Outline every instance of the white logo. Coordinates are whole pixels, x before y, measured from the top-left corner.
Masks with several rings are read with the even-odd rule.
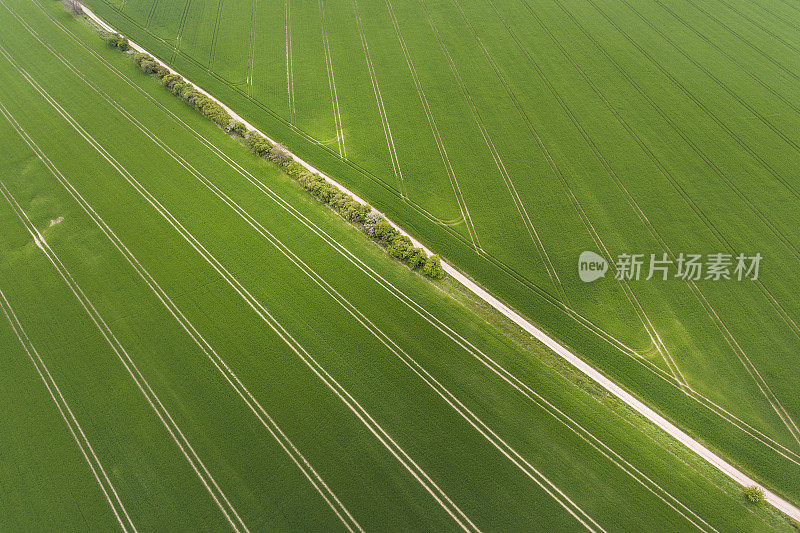
[[[584,282],[591,282],[605,276],[605,274],[608,269],[608,263],[603,257],[592,251],[585,251],[580,254],[578,264],[579,277]]]

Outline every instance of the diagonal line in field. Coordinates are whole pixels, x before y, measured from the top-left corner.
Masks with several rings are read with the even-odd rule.
[[[728,338],[728,342],[734,350],[739,360],[749,373],[796,441],[800,444],[800,429],[797,425],[744,350],[727,327],[722,321],[717,313],[709,303],[708,308],[718,320],[719,324]],[[679,87],[702,108],[722,127],[728,131],[709,110],[693,97],[690,92],[645,51],[602,10],[593,1],[589,0],[589,4],[604,18],[643,55],[675,84]],[[760,280],[756,282],[771,302],[779,303]],[[588,36],[582,25],[570,14],[570,17],[574,22]],[[604,48],[592,39],[596,46],[601,50],[605,56],[610,58]],[[713,228],[722,242],[732,249],[717,230]],[[642,92],[629,76],[625,76],[640,92]],[[781,317],[785,316],[779,312],[784,308],[778,304],[780,310],[776,309]],[[618,64],[611,59],[615,66],[622,72]],[[742,144],[743,148],[748,149],[747,145]],[[739,138],[729,132],[737,140]],[[762,163],[770,168],[768,164]],[[557,2],[561,7],[561,2]],[[786,323],[791,327],[791,323]]]
[[[748,21],[752,25],[760,29],[785,46],[791,49],[796,54],[800,54],[800,48],[790,43],[769,29],[765,27],[752,18],[743,13],[724,0],[717,0],[717,2],[722,4],[735,13],[741,18]]]
[[[508,173],[477,109],[459,72],[435,26],[426,7],[420,0],[422,6],[445,54],[466,100],[470,106],[476,123],[480,129],[511,194],[520,215],[539,253],[551,279],[559,292],[563,300],[567,300],[566,294],[556,271],[517,191],[512,179]],[[599,249],[602,249],[610,265],[615,264],[612,257],[571,188],[533,127],[529,119],[520,106],[513,92],[458,2],[456,6],[471,30],[489,64],[502,83],[513,103],[534,136],[540,149],[548,160],[551,169],[559,180]],[[626,280],[617,280],[640,319],[652,342],[675,377],[687,384],[686,379],[633,291]]]
[[[800,75],[792,69],[788,68],[763,50],[741,35],[727,24],[724,23],[711,13],[697,4],[689,0],[688,3],[695,9],[702,13],[710,20],[717,24],[734,37],[763,57],[768,61],[788,75],[796,80],[800,81]]]
[[[284,0],[285,12],[285,47],[286,65],[287,87],[287,93],[289,113],[289,122],[293,123],[295,119],[295,113],[294,84],[293,75],[292,52],[291,21],[291,4],[291,0]]]
[[[458,410],[453,401],[465,410],[467,408],[442,386],[388,336],[379,329],[364,315],[316,273],[312,270],[289,249],[287,248],[237,204],[212,185],[210,189],[227,204],[233,209],[255,229],[297,266],[303,271],[341,305],[365,327],[409,366],[434,389],[439,388],[438,393],[452,406]],[[567,417],[570,423],[575,425],[582,431],[622,461],[628,468],[609,455],[605,451],[589,440],[561,418],[566,416],[529,388],[527,393],[515,384],[511,385],[524,394],[527,398],[541,407],[545,410],[591,445],[608,459],[649,490],[655,494],[677,512],[700,529],[704,529],[676,507],[655,489],[663,493],[701,521],[699,517],[654,482],[642,474],[595,437]],[[473,426],[485,435],[484,430],[490,432],[492,431],[467,409],[468,415],[474,417],[474,422],[468,419]],[[206,179],[198,172],[181,158],[180,163],[202,181]],[[512,449],[508,447],[508,453],[516,454],[516,460],[512,458],[505,452],[503,453],[522,468],[517,461],[525,461]],[[172,157],[178,160],[172,150],[157,139],[153,139],[163,149],[171,153]],[[99,90],[94,89],[110,103],[115,104],[110,98]],[[136,124],[136,119],[126,114],[125,110],[120,109],[127,118]],[[474,354],[474,352],[469,352],[481,360],[484,364],[488,366],[487,362]],[[505,380],[511,383],[506,376],[500,376]],[[544,406],[539,400],[544,401],[548,407]],[[81,76],[80,72],[73,69],[75,73]],[[477,427],[475,423],[482,426],[483,430]],[[655,485],[656,489],[649,486],[649,484]],[[552,409],[556,409],[558,414],[554,413]],[[526,467],[533,468],[525,462]],[[502,445],[507,446],[501,439]],[[81,78],[88,84],[88,80]],[[638,476],[643,475],[644,480]],[[534,474],[539,474],[533,469]],[[550,482],[544,478],[544,482]],[[537,396],[538,400],[531,395]],[[485,354],[480,354],[485,358]],[[493,371],[498,372],[493,367]],[[492,433],[493,437],[498,437]],[[147,134],[151,135],[148,130]],[[459,343],[460,346],[465,347]]]
[[[800,259],[800,251],[774,224],[765,213],[758,208],[724,173],[720,167],[698,147],[684,131],[668,117],[664,117],[682,138],[703,160],[725,184],[731,190],[747,205],[748,209],[756,215],[784,245],[796,259]],[[797,149],[798,145],[789,139],[755,109],[744,101],[725,84],[689,55],[665,34],[651,23],[631,4],[624,0],[620,1],[657,34],[670,44],[677,51],[713,80],[752,114]],[[705,110],[711,115],[710,111],[695,98],[678,80],[674,78],[674,83],[683,89],[685,94],[694,102]],[[784,99],[767,86],[761,83],[796,112],[800,113],[799,109]],[[698,35],[727,56],[727,54],[706,37],[698,33]],[[674,15],[677,19],[678,17],[658,0],[653,0]],[[733,137],[739,138],[730,130],[726,131]],[[631,42],[635,43],[632,38],[628,37]],[[682,19],[678,19],[689,27]],[[649,59],[655,63],[654,57]],[[750,76],[759,81],[758,77]],[[797,328],[796,322],[793,327]]]
[[[108,343],[169,433],[174,441],[222,512],[234,531],[249,531],[191,446],[169,413],[156,395],[122,345],[117,339],[102,317],[63,264],[28,218],[26,213],[11,195],[4,183],[0,179],[0,191],[33,239],[37,246],[45,255],[57,271]],[[225,503],[220,502],[220,496]]]
[[[433,135],[439,152],[447,172],[448,177],[461,213],[461,217],[467,228],[473,246],[478,252],[482,249],[459,184],[456,175],[442,139],[433,113],[426,96],[401,30],[391,0],[386,0],[386,5],[402,50],[405,59],[413,80],[414,84]]]
[[[602,249],[606,258],[610,265],[614,265],[613,258],[585,210],[535,128],[494,60],[461,7],[458,0],[454,0],[465,20],[471,29],[485,56],[508,93],[518,112],[525,122],[543,154],[546,158],[552,171],[561,184],[598,249]],[[688,382],[676,362],[669,349],[661,338],[652,322],[627,281],[623,279],[617,280],[630,303],[639,317],[653,344],[664,360],[669,370],[684,386],[688,386]],[[548,79],[537,63],[524,48],[493,2],[488,0],[489,4],[509,34],[556,98],[568,114],[575,125],[584,133],[575,118],[568,110]],[[595,154],[602,156],[594,149]],[[606,166],[607,170],[611,168]]]
[[[338,303],[366,329],[408,366],[484,437],[504,455],[568,511],[589,530],[595,530],[587,522],[602,530],[589,516],[549,480],[529,463],[443,386],[387,335],[378,328],[357,308],[346,299],[303,261],[240,206],[153,134],[136,121],[136,125],[161,148],[168,153],[182,166],[199,180],[264,238],[274,246]],[[134,122],[135,118],[125,113],[126,118]]]
[[[678,14],[671,8],[660,0],[651,0],[660,7],[693,33],[738,67],[761,86],[768,90],[771,94],[796,112],[800,114],[800,108],[791,102],[765,81],[747,65],[743,63],[727,50],[716,43],[706,34],[700,31]],[[800,82],[800,76],[789,70],[790,75]]]
[[[517,193],[512,180],[487,130],[484,122],[450,54],[441,37],[423,0],[418,0],[421,5],[453,72],[464,96],[471,109],[475,120],[483,135],[484,139],[494,158],[497,166],[510,192],[520,215],[527,228],[551,279],[564,300],[567,299],[559,277],[535,228],[527,215],[527,211]],[[660,336],[651,320],[625,279],[618,281],[642,323],[648,335],[670,370],[686,384],[686,379]],[[551,168],[561,183],[590,233],[598,248],[602,250],[609,264],[614,265],[613,259],[577,198],[545,148],[544,154],[551,160]],[[478,39],[484,53],[505,85],[505,81],[482,42]],[[460,11],[462,7],[457,3]],[[477,36],[473,29],[473,36]]]
[[[789,26],[794,30],[800,30],[800,25],[796,22],[790,19],[787,19],[785,15],[779,14],[779,11],[774,11],[765,7],[762,3],[757,1],[754,1],[750,4],[755,6],[763,12],[787,26]],[[798,10],[796,5],[787,4],[783,0],[779,0],[783,3],[791,7],[795,10]]]
[[[330,94],[333,110],[334,121],[336,130],[338,148],[340,157],[347,158],[345,145],[342,121],[340,113],[332,60],[329,41],[327,32],[324,0],[318,0],[321,19],[321,34],[325,58],[326,68],[329,84]]]
[[[479,129],[486,145],[490,152],[496,166],[508,189],[520,217],[533,242],[551,280],[562,299],[566,300],[566,296],[559,277],[547,252],[529,216],[525,207],[522,203],[512,179],[508,172],[480,113],[436,25],[424,0],[418,0],[419,4],[456,80],[458,86],[470,110],[476,125]]]
[[[248,96],[252,96],[255,49],[255,38],[256,32],[255,28],[257,8],[257,0],[252,0],[249,34],[248,68],[246,80]]]
[[[10,113],[0,101],[0,111],[41,161],[114,245],[186,332],[210,360],[282,448],[303,473],[349,531],[364,531],[313,467],[236,375],[194,326],[121,240],[66,178]]]
[[[153,0],[153,2],[149,11],[146,19],[145,28],[149,27],[152,21],[155,12],[159,3],[159,0]]]
[[[109,153],[65,110],[31,77],[23,69],[17,68],[25,78],[45,99],[99,154],[103,156],[124,179],[157,210],[162,217],[203,257],[290,348],[351,410],[393,455],[432,496],[464,531],[479,531],[477,527],[428,475],[385,431],[343,387],[318,363],[247,289],[212,255],[205,248],[176,218],[156,199]],[[45,243],[33,227],[37,242]],[[0,45],[0,54],[7,55],[5,51]]]
[[[653,102],[651,102],[654,108],[674,130],[712,170],[717,177],[743,201],[749,210],[760,219],[796,259],[800,259],[800,251],[749,198],[729,179],[713,160],[704,153],[678,125]],[[757,285],[774,310],[797,338],[800,339],[800,325],[777,299],[761,280],[754,280]],[[632,5],[622,0],[624,4],[632,10],[656,32],[669,42],[686,57],[720,84],[720,82],[664,35],[657,29],[644,19]],[[715,237],[733,253],[735,253],[733,247],[721,234],[715,227],[709,227]],[[694,101],[700,103],[676,80],[672,80]],[[756,111],[742,102],[751,112],[760,117]],[[711,225],[710,221],[706,221],[706,226]],[[633,40],[628,37],[631,42],[635,44]],[[638,86],[634,85],[638,91]],[[733,132],[728,132],[733,136]]]
[[[90,468],[94,477],[104,494],[123,532],[127,533],[129,529],[135,533],[137,530],[120,499],[118,494],[93,448],[50,372],[22,326],[15,312],[4,293],[0,289],[0,307],[5,315],[13,331],[35,368],[79,448]],[[109,494],[109,489],[114,498]]]
[[[219,36],[220,27],[221,23],[221,18],[224,2],[224,0],[219,0],[216,15],[214,28],[212,34],[211,48],[209,57],[208,70],[213,70],[213,66],[216,54],[216,47]]]
[[[33,1],[52,22],[75,42],[129,86],[138,92],[191,133],[212,152],[225,161],[245,178],[255,180],[255,176],[248,177],[249,172],[241,167],[199,133],[137,85],[104,58],[76,37],[72,32],[50,16],[39,3]],[[795,464],[800,464],[796,458],[800,457],[794,452],[740,419],[698,392],[690,388],[684,388],[692,399],[741,431]],[[673,387],[680,388],[677,382],[662,370],[640,356],[612,336],[572,310],[565,308],[566,311],[583,325],[624,354]],[[282,198],[270,197],[304,223],[312,231],[365,272],[376,280],[386,284],[381,286],[395,288],[382,278],[367,265],[330,237],[313,223],[289,205],[282,204]],[[270,189],[261,183],[264,193],[269,195]],[[434,316],[430,315],[432,320],[449,328]],[[403,293],[398,291],[397,298],[408,297]],[[412,299],[407,301],[416,304]]]
[[[176,118],[178,117],[175,117],[176,119],[180,121],[181,120]],[[199,137],[202,139],[202,136]],[[123,79],[125,79],[124,76]],[[134,85],[133,85],[134,87],[136,86]],[[585,319],[584,322],[586,322]],[[189,129],[191,129],[190,127]],[[162,105],[162,107],[163,107],[163,106]],[[185,124],[184,123],[184,125],[185,125]],[[187,125],[187,127],[188,127],[188,126]],[[193,130],[192,129],[192,131],[193,131]],[[195,133],[196,133],[196,132],[195,131]],[[574,314],[574,313],[573,312],[573,314]],[[695,394],[696,396],[696,393]],[[713,403],[713,402],[712,401],[712,403]],[[734,416],[734,418],[735,418],[735,417]]]
[[[590,531],[604,531],[601,527],[567,496],[520,455],[444,387],[390,338],[379,329],[354,306],[342,296],[320,276],[309,267],[229,197],[210,182],[201,174],[150,132],[134,118],[95,88],[97,92],[103,96],[161,148],[168,153],[230,207],[252,227],[268,240],[342,306],[363,326],[377,338],[441,396],[454,409],[501,452]]]
[[[785,23],[794,27],[800,30],[800,26],[795,25],[795,24],[780,17],[774,12],[768,9],[759,3],[758,2],[759,7],[766,12],[772,14],[772,15]],[[800,11],[800,9],[796,3],[790,1],[784,0],[778,0],[783,4],[795,11]]]
[[[782,445],[723,409],[701,394],[687,387],[683,387],[685,391],[691,392],[691,397],[696,400],[701,399],[705,401],[704,405],[738,428],[747,433],[785,457],[789,458],[783,452],[793,455],[797,454]],[[224,153],[220,152],[201,135],[194,130],[187,124],[140,88],[104,59],[88,48],[68,30],[51,18],[54,23],[97,59],[129,85],[146,97],[190,131],[210,149],[223,159],[228,158]],[[668,383],[677,387],[676,383],[666,376],[661,369],[655,367],[601,329],[569,308],[563,308],[573,317],[593,332],[609,342],[627,356],[638,356],[636,361],[658,375]],[[232,161],[228,164],[237,164]],[[769,445],[770,441],[775,447]]]
[[[233,167],[238,167],[238,171],[243,177],[247,177],[249,172],[240,167],[236,162],[232,160],[225,154],[208,141],[201,135],[184,122],[176,115],[165,107],[135,84],[113,66],[95,52],[88,48],[69,31],[51,17],[50,19],[63,31],[70,36],[80,45],[91,54],[100,62],[117,75],[122,80],[131,87],[138,91],[166,113],[179,123],[183,125],[187,130],[192,132],[196,137],[199,140],[213,152]],[[719,466],[713,458],[709,458],[705,455],[702,456],[710,461],[728,475],[734,478],[738,483],[752,483],[752,480],[742,481],[740,473],[734,472],[732,474],[730,468],[724,468],[725,465]],[[337,249],[343,255],[350,254],[354,263],[359,262],[367,269],[371,270],[369,266],[364,265],[358,258],[354,256],[345,248],[341,247],[336,241],[331,240],[327,242],[333,247]],[[607,334],[603,335],[602,336],[627,355],[632,356],[636,353],[625,349],[625,347],[613,339],[613,337],[609,338]],[[310,229],[322,237],[327,235],[324,231],[315,226],[314,223],[306,219],[304,222]],[[769,501],[783,510],[786,508],[782,501],[777,501],[774,499],[774,495],[768,494]],[[716,414],[718,414],[734,425],[752,436],[752,434],[748,433],[745,429],[727,418],[717,410],[712,408]],[[653,371],[657,373],[661,378],[666,380],[667,378],[660,369],[654,369],[648,366]],[[658,419],[657,415],[649,412],[644,416],[646,416],[652,420]],[[703,398],[708,401],[709,400],[696,392],[692,391],[695,399],[698,397]],[[305,218],[303,214],[295,211],[294,211],[299,220]],[[740,420],[723,409],[721,411],[730,415],[734,420]],[[592,324],[584,319],[581,322],[588,327]],[[755,433],[764,435],[752,428],[745,423],[743,425],[753,430]],[[294,208],[290,206],[284,206],[284,208],[291,212]],[[270,192],[268,188],[262,184],[261,184],[264,188],[265,193]],[[273,197],[276,202],[281,203],[281,199]],[[779,447],[785,449],[781,444],[775,443]],[[591,331],[595,331],[599,328],[593,327]],[[764,442],[756,436],[753,438],[757,438],[760,442]],[[773,449],[779,453],[782,453],[774,447]],[[638,362],[642,363],[642,359],[637,359]],[[793,454],[790,450],[786,450],[788,453]],[[437,317],[432,317],[433,319],[438,321]],[[40,9],[42,9],[40,5],[36,2]],[[576,318],[582,318],[578,314]],[[772,440],[768,437],[764,437],[768,440]],[[643,407],[638,407],[641,409],[647,409]],[[663,427],[660,422],[658,426]],[[619,394],[615,390],[614,394]],[[669,433],[675,436],[673,432]],[[251,174],[250,178],[254,178]],[[380,278],[380,276],[373,272],[375,274]],[[709,402],[714,406],[713,402]],[[685,442],[684,438],[681,442]],[[791,515],[791,510],[788,511]],[[770,444],[764,443],[768,446]],[[627,399],[626,402],[631,400]],[[593,376],[592,379],[596,379]]]
[[[186,0],[186,2],[181,15],[179,23],[178,30],[171,57],[170,61],[173,62],[180,46],[182,37],[191,3],[192,0]]]
[[[376,73],[374,68],[359,9],[357,0],[353,0],[354,14],[358,29],[364,56],[374,93],[385,136],[394,173],[398,181],[401,198],[406,199],[408,195],[406,190],[402,171],[396,150],[392,133],[382,96]]]
[[[549,275],[562,299],[568,304],[569,300],[559,276],[547,253],[543,243],[519,194],[513,181],[488,134],[485,124],[460,74],[456,73],[462,92],[473,111],[474,116],[492,149],[500,169],[518,212],[532,240],[539,250]],[[465,13],[461,4],[458,0],[453,0],[459,12],[479,46],[487,61],[504,88],[512,103],[536,142],[537,146],[548,161],[554,173],[560,173],[549,151],[546,147],[528,115],[522,107],[515,93],[511,88],[502,72],[483,42],[474,26]],[[444,42],[440,41],[443,47]]]
[[[695,213],[726,247],[731,247],[695,203],[675,180],[672,175],[631,127],[619,114],[603,94],[564,48],[541,20],[536,12],[528,3],[523,1],[527,9],[562,52],[614,115],[619,122],[648,156],[651,161],[658,167],[660,173],[667,179]],[[694,292],[712,320],[722,334],[737,357],[756,382],[757,386],[776,412],[793,437],[798,440],[792,427],[793,421],[789,422],[784,417],[785,410],[772,401],[757,376],[761,376],[757,371],[753,372],[748,365],[749,359],[730,331],[702,293],[698,289]],[[645,94],[641,90],[608,54],[602,46],[594,40],[573,16],[570,12],[557,2],[560,8],[576,25],[588,39],[592,40],[597,48],[613,63],[623,76],[655,107],[655,103]]]

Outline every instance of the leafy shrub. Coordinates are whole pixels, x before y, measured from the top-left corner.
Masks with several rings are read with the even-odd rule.
[[[444,276],[444,271],[441,265],[440,258],[436,255],[430,255],[427,259],[423,267],[423,273],[427,276],[436,279],[442,279]]]
[[[413,247],[409,237],[402,235],[398,235],[387,245],[387,252],[392,256],[402,261],[406,261],[410,255]]]
[[[267,139],[257,134],[255,134],[247,140],[251,150],[255,153],[260,157],[267,157],[272,147],[271,143]]]
[[[237,121],[233,125],[231,129],[231,132],[241,137],[245,137],[246,133],[247,133],[247,129],[243,123]]]
[[[409,267],[415,270],[421,267],[425,264],[427,258],[423,248],[415,247],[411,249],[409,256],[405,259]]]
[[[363,224],[368,216],[372,210],[371,206],[364,204],[360,204],[354,201],[357,206],[353,208],[353,212],[351,221],[359,224]]]
[[[176,84],[183,82],[183,78],[179,75],[175,74],[168,74],[163,76],[162,77],[162,84],[171,91]]]
[[[143,59],[139,64],[140,69],[147,74],[152,74],[156,72],[158,67],[157,63],[152,59]]]
[[[194,87],[188,82],[183,82],[180,86],[179,90],[175,94],[180,98],[185,101],[187,98],[188,94],[194,91]],[[182,82],[176,83],[176,87],[181,83]]]
[[[389,222],[382,218],[374,225],[374,237],[375,239],[388,245],[400,234]]]
[[[116,48],[124,52],[131,49],[128,39],[124,35],[117,33],[112,33],[107,35],[106,39],[108,43],[112,48]]]
[[[761,504],[764,500],[764,495],[763,490],[756,486],[751,486],[743,488],[743,493],[747,501],[754,504]]]
[[[205,116],[223,128],[227,128],[230,123],[231,118],[227,111],[218,103],[193,87],[189,86],[189,89],[184,89],[181,95],[182,99],[195,109],[199,111]]]
[[[158,77],[162,79],[166,76],[170,74],[169,70],[165,67],[162,65],[158,63],[156,63],[153,73]]]
[[[309,172],[303,165],[296,161],[292,159],[287,159],[280,164],[281,169],[290,177],[294,179],[299,179],[303,174]],[[319,178],[323,181],[325,179]]]
[[[163,85],[174,95],[177,96],[182,97],[182,94],[187,87],[191,88],[180,75],[174,74],[168,74],[163,76],[161,80]]]
[[[141,70],[145,71],[143,64],[148,64],[148,66],[151,62],[154,66],[155,62],[153,57],[148,54],[140,52],[136,52],[134,55],[134,60]]]
[[[364,226],[364,230],[367,235],[374,238],[375,224],[383,218],[376,212],[371,210],[365,215]]]

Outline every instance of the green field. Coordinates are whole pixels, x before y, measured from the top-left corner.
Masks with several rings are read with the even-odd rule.
[[[800,306],[798,297],[800,166],[800,8],[787,0],[684,0],[539,2],[534,0],[379,0],[271,3],[252,1],[87,0],[96,13],[212,93],[301,156],[357,192],[438,253],[681,426],[795,502],[800,501]],[[759,280],[613,280],[613,267],[605,279],[589,284],[578,279],[577,258],[584,249],[598,252],[612,264],[621,253],[665,255],[674,262],[680,254],[762,254]]]
[[[0,530],[4,530],[291,530],[576,530],[790,530],[788,521],[769,508],[746,505],[738,486],[552,360],[547,351],[457,294],[448,281],[435,285],[404,267],[281,174],[171,95],[53,1],[0,0],[0,70],[0,270],[0,421]],[[763,457],[772,457],[767,447],[755,450]]]

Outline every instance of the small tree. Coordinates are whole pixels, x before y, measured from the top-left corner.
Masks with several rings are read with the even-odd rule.
[[[155,73],[157,70],[159,65],[151,58],[144,58],[138,62],[140,68],[144,73],[149,74]]]
[[[423,273],[427,276],[436,279],[442,279],[444,276],[444,271],[441,265],[441,262],[438,256],[434,255],[428,257],[423,268]]]
[[[374,226],[374,230],[373,234],[374,238],[387,244],[389,244],[398,235],[398,231],[387,221],[382,218],[376,222]]]
[[[117,33],[112,33],[108,35],[107,40],[110,47],[116,48],[124,52],[130,50],[130,45],[128,39],[124,35]]]
[[[371,211],[371,207],[365,206],[368,210],[365,216],[364,227],[364,231],[371,237],[375,238],[375,226],[378,221],[382,219],[379,214],[375,211]]]
[[[387,250],[390,255],[403,261],[407,261],[411,253],[413,247],[409,237],[402,235],[398,235],[391,241],[387,247]]]
[[[190,93],[194,91],[194,87],[189,83],[184,80],[176,83],[173,87],[172,93],[185,101]]]
[[[422,248],[414,247],[411,251],[406,261],[410,268],[415,269],[422,267],[426,261],[426,257],[425,253]]]
[[[169,70],[165,67],[163,65],[156,63],[155,67],[153,71],[158,77],[162,79],[166,76],[170,74]]]
[[[166,87],[171,91],[176,84],[182,82],[183,78],[179,75],[175,74],[168,74],[162,77],[162,84]]]
[[[233,126],[231,129],[232,132],[237,135],[244,138],[247,132],[247,129],[243,123],[238,121],[233,124]]]
[[[754,504],[761,504],[764,500],[764,495],[763,490],[756,486],[751,486],[743,488],[743,493],[747,501]]]
[[[147,60],[152,61],[154,61],[154,58],[148,54],[141,52],[136,52],[134,55],[134,61],[141,67],[142,62]]]

